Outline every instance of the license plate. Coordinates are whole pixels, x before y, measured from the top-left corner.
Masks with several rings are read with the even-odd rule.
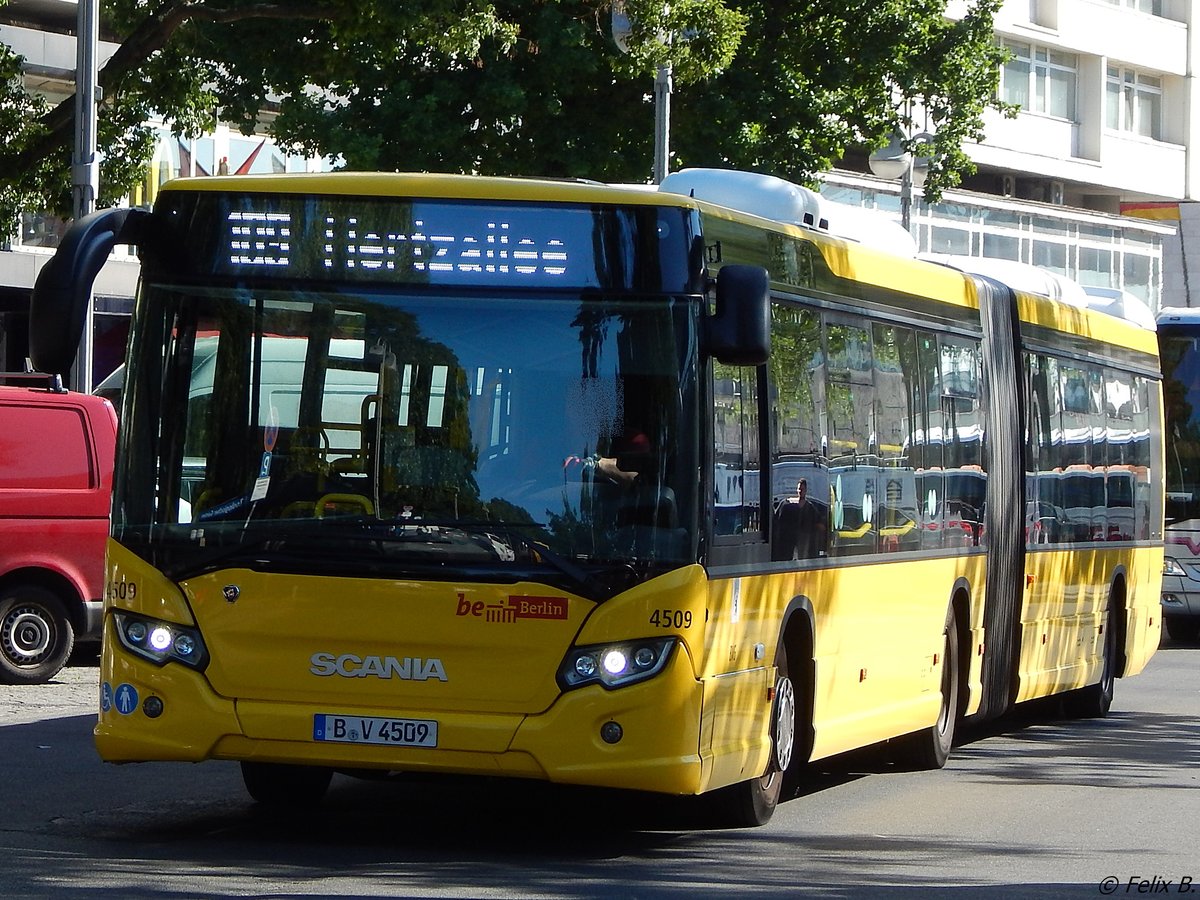
[[[438,739],[438,722],[433,720],[395,719],[317,713],[314,717],[313,740],[320,741],[436,748]]]

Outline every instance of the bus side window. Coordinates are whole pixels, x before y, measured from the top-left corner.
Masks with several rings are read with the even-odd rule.
[[[751,367],[735,367],[713,361],[714,436],[714,470],[713,474],[714,508],[713,526],[715,535],[728,535],[760,532],[760,452],[758,398],[758,369]]]
[[[825,379],[820,316],[815,310],[779,303],[772,307],[773,342],[787,351],[774,353],[771,359],[770,430],[772,436],[771,459],[771,522],[769,528],[772,560],[782,561],[820,557],[827,555],[829,480],[824,441]]]

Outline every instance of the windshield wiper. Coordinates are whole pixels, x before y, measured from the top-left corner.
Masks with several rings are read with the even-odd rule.
[[[289,550],[288,543],[362,536],[365,542],[379,544],[450,544],[453,533],[474,537],[489,537],[506,541],[516,554],[519,546],[531,562],[548,567],[558,573],[561,586],[593,602],[600,602],[639,580],[636,570],[629,563],[608,561],[600,570],[590,569],[559,554],[531,536],[522,533],[523,529],[545,527],[543,523],[499,523],[492,521],[421,520],[384,520],[363,516],[287,522],[277,520],[228,529],[205,528],[203,537],[197,538],[195,529],[170,542],[176,551],[170,555],[180,559],[176,564],[160,566],[165,574],[176,581],[217,570],[235,561],[248,558],[266,563]]]
[[[545,528],[545,522],[500,523],[492,521],[430,520],[410,520],[392,521],[362,518],[355,520],[355,524],[367,526],[384,526],[390,530],[401,529],[443,529],[479,536],[490,536],[505,538],[511,547],[522,546],[532,561],[547,565],[564,577],[565,586],[580,596],[598,602],[612,595],[611,576],[619,572],[624,575],[623,582],[634,576],[632,568],[623,564],[600,573],[592,572],[521,532],[522,529]],[[401,539],[390,535],[381,535],[386,540]]]
[[[213,571],[229,561],[250,556],[258,557],[263,549],[272,543],[298,537],[323,537],[322,529],[305,522],[290,523],[282,528],[277,521],[271,527],[255,526],[224,529],[208,527],[189,530],[187,536],[170,542],[182,548],[187,557],[176,565],[161,566],[165,575],[177,582],[193,576]],[[157,535],[156,542],[165,543],[166,534]],[[226,538],[235,542],[227,545]]]

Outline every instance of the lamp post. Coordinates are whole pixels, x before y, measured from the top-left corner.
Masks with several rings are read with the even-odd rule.
[[[653,184],[660,184],[668,173],[669,163],[670,121],[670,104],[672,89],[672,66],[670,62],[658,67],[654,87],[655,105],[655,139],[653,173]]]
[[[907,147],[908,140],[901,134],[897,133],[892,136],[887,146],[872,152],[868,161],[872,173],[879,177],[894,181],[900,180],[901,224],[905,230],[911,232],[911,214],[914,190],[923,187],[928,174],[929,156],[915,156]],[[932,135],[922,131],[911,140],[919,145],[932,140]]]
[[[79,0],[77,15],[75,118],[75,143],[71,169],[73,193],[73,213],[76,221],[94,211],[99,182],[99,162],[97,156],[97,61],[99,0]],[[89,296],[84,328],[73,380],[77,390],[88,392],[92,389],[94,300]]]
[[[652,182],[659,185],[668,173],[669,166],[670,122],[670,105],[673,86],[673,65],[669,60],[657,68],[654,86],[655,124]],[[626,12],[623,0],[614,0],[611,9],[611,29],[614,42],[622,53],[629,53],[629,41],[633,31],[631,22]],[[669,37],[662,39],[670,43]]]

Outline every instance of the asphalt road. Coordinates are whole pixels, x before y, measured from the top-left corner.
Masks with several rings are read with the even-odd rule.
[[[97,698],[95,661],[83,657],[50,685],[0,688],[0,895],[7,897],[427,897],[938,896],[1089,897],[1200,894],[1200,648],[1167,644],[1142,676],[1118,682],[1113,713],[1103,721],[1062,721],[1047,707],[1034,708],[967,735],[942,772],[893,772],[878,754],[859,753],[822,765],[800,796],[782,805],[769,826],[748,831],[698,830],[688,809],[656,797],[624,796],[512,782],[403,779],[368,783],[338,776],[323,807],[306,817],[268,815],[245,797],[235,764],[107,766],[97,759],[89,739]]]

